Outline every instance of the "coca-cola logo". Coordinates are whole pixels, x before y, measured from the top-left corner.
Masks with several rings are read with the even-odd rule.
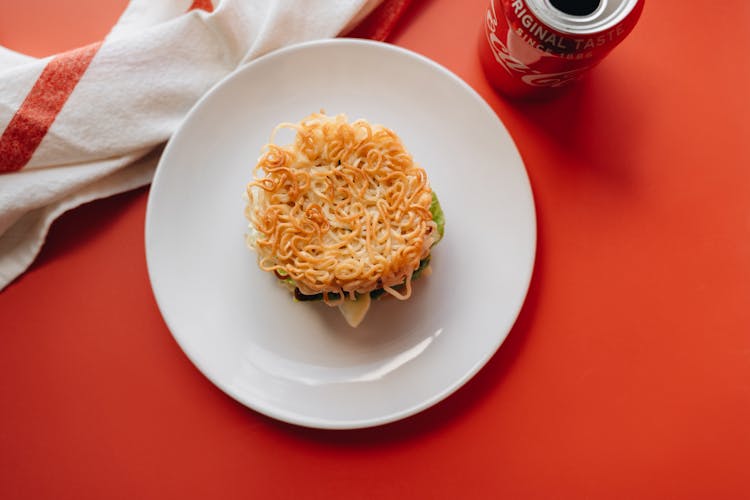
[[[486,17],[486,34],[488,42],[495,60],[509,73],[517,76],[528,85],[539,87],[559,87],[578,79],[587,68],[578,68],[570,71],[546,74],[532,68],[512,55],[507,46],[497,35],[498,20],[493,1],[491,1]]]
[[[490,6],[487,12],[486,21],[486,29],[487,39],[495,59],[505,70],[512,74],[514,72],[523,72],[530,71],[529,67],[519,60],[511,55],[506,45],[498,38],[496,33],[498,22],[493,1],[490,1]]]
[[[532,86],[545,87],[559,87],[572,82],[580,78],[585,70],[581,69],[558,73],[544,74],[536,72],[531,74],[523,75],[521,78],[525,83]]]

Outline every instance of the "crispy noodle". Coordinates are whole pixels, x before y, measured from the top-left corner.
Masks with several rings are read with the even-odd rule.
[[[275,128],[253,171],[253,181],[247,185],[248,202],[245,213],[255,232],[248,239],[248,244],[257,251],[259,268],[291,278],[302,293],[308,295],[321,294],[330,306],[381,287],[397,299],[406,300],[411,294],[411,279],[421,260],[428,256],[437,229],[430,212],[431,191],[425,171],[416,165],[399,138],[393,131],[362,119],[349,123],[343,114],[330,117],[320,113],[311,115],[297,124],[282,123]],[[281,146],[274,143],[275,134],[282,128],[293,129],[296,133],[293,144]]]

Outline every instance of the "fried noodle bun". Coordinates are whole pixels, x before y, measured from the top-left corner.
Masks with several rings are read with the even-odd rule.
[[[440,236],[430,210],[433,196],[425,170],[416,165],[399,138],[392,130],[361,119],[349,123],[345,115],[328,116],[321,112],[310,115],[298,123],[281,123],[274,130],[253,171],[253,180],[246,186],[247,202],[245,214],[250,224],[247,244],[257,252],[259,268],[276,274],[300,298],[317,295],[330,306],[358,300],[374,291],[380,290],[400,300],[407,300],[412,293],[411,278]],[[290,145],[277,145],[274,141],[277,132],[285,127],[296,133]]]

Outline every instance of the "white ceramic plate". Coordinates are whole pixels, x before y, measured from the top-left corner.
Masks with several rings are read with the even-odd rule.
[[[320,428],[353,428],[377,425],[409,416],[442,400],[471,378],[499,348],[517,317],[528,288],[535,256],[536,228],[533,199],[525,169],[513,141],[490,107],[458,77],[422,56],[391,45],[364,41],[339,39],[302,44],[267,55],[231,75],[200,100],[167,145],[154,179],[147,208],[146,249],[150,278],[158,305],[175,339],[196,367],[225,393],[258,412],[291,423]],[[433,251],[433,275],[417,282],[410,301],[387,300],[375,303],[358,329],[349,328],[337,310],[320,303],[295,303],[270,274],[258,270],[255,254],[246,248],[243,192],[256,160],[273,127],[281,121],[297,121],[321,108],[330,114],[342,113],[385,125],[399,134],[419,165],[424,166],[446,214],[446,236]]]

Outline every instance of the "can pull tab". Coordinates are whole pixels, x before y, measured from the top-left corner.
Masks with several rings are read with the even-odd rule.
[[[564,13],[575,16],[584,16],[589,15],[596,11],[602,0],[550,0],[551,5],[558,10]]]

